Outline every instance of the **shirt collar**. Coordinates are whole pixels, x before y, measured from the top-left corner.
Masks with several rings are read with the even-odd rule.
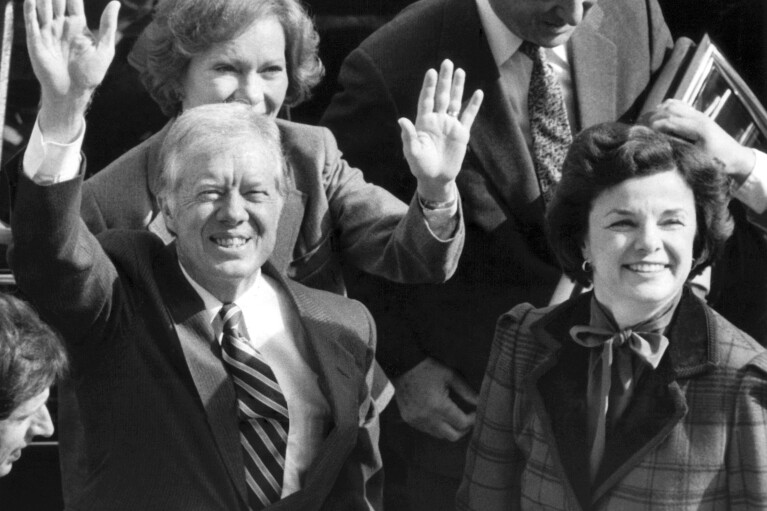
[[[223,303],[214,296],[207,290],[194,280],[179,261],[179,266],[184,276],[203,301],[208,322],[212,324],[217,317]],[[241,310],[250,310],[247,304],[254,301],[259,291],[265,284],[264,277],[260,269],[259,270],[253,285],[237,298],[234,303],[238,305]]]
[[[517,52],[523,41],[524,40],[510,30],[507,26],[497,15],[490,4],[488,0],[475,0],[479,14],[480,19],[487,38],[490,49],[497,67],[499,68],[511,57]],[[550,57],[555,56],[555,60],[559,59],[559,64],[564,67],[568,65],[568,58],[566,48],[566,43],[546,51]]]
[[[477,7],[482,25],[486,34],[490,49],[497,67],[501,67],[507,60],[517,52],[523,41],[520,37],[513,33],[497,15],[490,5],[489,0],[476,0]]]

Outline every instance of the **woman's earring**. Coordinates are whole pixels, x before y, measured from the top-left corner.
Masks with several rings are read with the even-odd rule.
[[[584,260],[581,266],[582,271],[586,273],[590,273],[593,271],[593,267],[590,261],[586,259],[587,260]]]

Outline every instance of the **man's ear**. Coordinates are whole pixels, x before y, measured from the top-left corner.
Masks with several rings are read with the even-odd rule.
[[[174,209],[172,206],[171,202],[166,195],[158,196],[158,202],[160,207],[161,213],[163,216],[166,228],[171,234],[175,235],[176,230],[175,223]]]

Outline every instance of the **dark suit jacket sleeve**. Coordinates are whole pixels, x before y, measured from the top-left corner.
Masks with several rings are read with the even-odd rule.
[[[38,308],[45,319],[59,330],[71,346],[85,340],[108,338],[107,328],[114,326],[115,312],[125,300],[119,291],[117,271],[95,238],[88,231],[80,217],[80,191],[82,177],[49,186],[40,186],[31,180],[17,168],[12,171],[12,230],[14,239],[10,254],[10,262],[18,287]]]
[[[404,114],[399,111],[379,68],[363,48],[356,48],[344,61],[338,80],[343,90],[337,94],[320,122],[331,129],[344,153],[344,157],[350,164],[363,170],[365,179],[386,189],[402,201],[407,201],[412,198],[416,188],[415,180],[409,172],[404,157],[396,120]],[[348,281],[350,295],[359,298],[371,309],[378,325],[378,332],[381,337],[377,357],[387,374],[391,377],[404,373],[428,356],[419,346],[415,333],[418,329],[418,318],[412,318],[408,312],[408,299],[411,289],[405,285],[395,284],[370,275],[358,275]]]
[[[81,215],[87,226],[93,234],[97,234],[108,229],[106,221],[104,217],[96,195],[92,187],[87,185],[83,185],[81,209]]]
[[[669,57],[674,46],[674,42],[669,29],[665,22],[660,6],[656,0],[647,0],[648,8],[647,6],[651,37],[650,41],[652,56],[651,68],[654,73],[658,73],[661,69],[667,57]]]

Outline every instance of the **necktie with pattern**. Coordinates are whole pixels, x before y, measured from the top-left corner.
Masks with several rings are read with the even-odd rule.
[[[223,335],[221,344],[224,362],[234,382],[237,395],[240,439],[243,450],[250,511],[257,511],[280,499],[283,479],[288,429],[288,413],[286,401],[273,372],[260,353],[249,344],[247,337],[240,332],[242,313],[236,304],[225,304],[220,311],[223,327]]]
[[[528,109],[533,148],[533,154],[536,173],[545,204],[548,205],[553,195],[552,186],[558,182],[561,176],[561,167],[572,138],[562,91],[555,75],[547,60],[544,49],[525,40],[519,49],[532,60],[533,66],[528,93]]]

